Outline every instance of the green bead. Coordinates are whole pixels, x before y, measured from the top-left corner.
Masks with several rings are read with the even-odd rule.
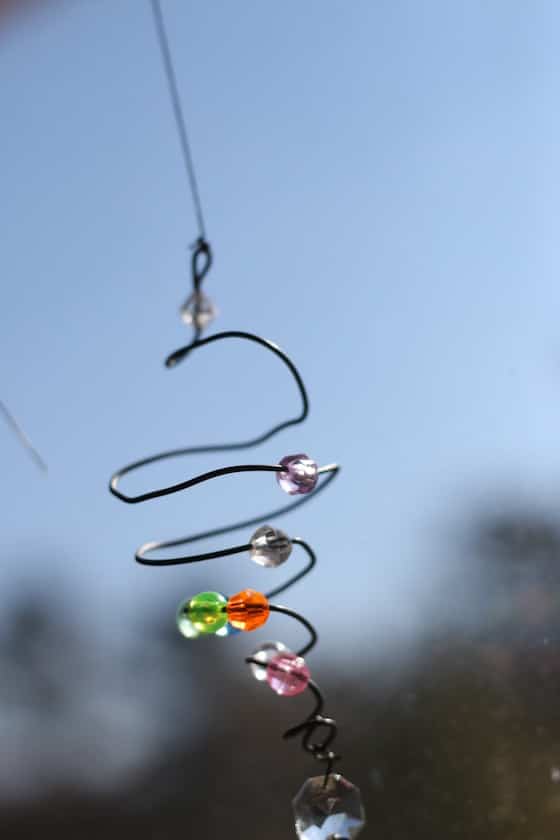
[[[228,618],[225,609],[228,600],[222,594],[215,592],[202,592],[181,604],[177,614],[177,622],[180,632],[189,638],[193,638],[200,634],[214,634],[227,624]]]

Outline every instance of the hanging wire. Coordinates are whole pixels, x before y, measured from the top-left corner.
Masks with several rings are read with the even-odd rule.
[[[19,423],[7,407],[4,402],[0,401],[0,411],[3,415],[7,423],[14,433],[22,445],[27,451],[38,468],[47,473],[47,466],[45,462],[38,452],[34,447]]]
[[[111,493],[125,503],[135,504],[184,491],[204,482],[237,473],[270,472],[281,474],[285,471],[285,464],[240,464],[225,466],[194,476],[175,484],[145,491],[136,495],[129,495],[120,488],[121,480],[131,473],[161,461],[185,456],[244,450],[263,444],[284,430],[304,423],[309,411],[308,395],[301,375],[289,356],[274,343],[250,332],[235,330],[218,333],[202,338],[202,325],[197,321],[195,308],[194,336],[191,342],[170,354],[165,361],[167,368],[174,368],[196,349],[218,341],[233,339],[248,341],[264,348],[282,361],[292,376],[301,400],[301,408],[296,416],[277,423],[270,429],[246,440],[168,450],[134,461],[117,470],[111,477],[109,487]],[[152,554],[235,532],[294,510],[325,489],[337,475],[340,468],[336,463],[317,468],[317,477],[324,479],[310,492],[305,490],[303,496],[266,514],[253,514],[241,521],[171,540],[146,542],[135,553],[136,562],[149,566],[168,566],[193,563],[235,555],[251,550],[253,541],[200,553],[153,558]],[[205,238],[205,226],[195,171],[160,1],[151,0],[154,18],[186,170],[191,190],[199,231],[199,239],[195,244],[192,259],[193,295],[200,296],[201,284],[212,263],[212,252]],[[317,684],[311,680],[306,684],[315,701],[314,709],[301,723],[290,728],[284,735],[285,739],[301,736],[303,749],[325,764],[324,784],[326,785],[334,764],[341,757],[329,748],[337,735],[337,726],[334,719],[323,716],[324,698]],[[307,561],[301,570],[263,596],[265,601],[287,590],[310,572],[316,564],[316,555],[308,543],[298,537],[285,538],[292,544],[299,545],[307,556]],[[309,639],[295,656],[302,657],[313,649],[318,639],[316,630],[307,618],[287,607],[268,603],[268,610],[294,619],[308,631]],[[263,665],[254,655],[245,659],[247,664]],[[339,835],[333,835],[333,840],[346,840]],[[315,740],[315,732],[323,733]]]
[[[185,119],[179,94],[176,76],[160,0],[151,0],[153,14],[156,32],[161,52],[179,139],[186,172],[192,196],[200,239],[205,241],[206,237],[203,210],[194,165],[192,153],[187,131]]]

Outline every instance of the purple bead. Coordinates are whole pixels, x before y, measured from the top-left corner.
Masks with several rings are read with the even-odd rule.
[[[290,652],[277,654],[268,664],[266,674],[266,679],[271,688],[278,694],[284,696],[294,696],[300,694],[306,689],[310,679],[310,672],[303,658]]]
[[[278,482],[283,490],[290,495],[303,494],[309,493],[315,488],[318,477],[318,468],[316,463],[305,454],[288,455],[283,458],[279,462],[285,469],[276,474]]]

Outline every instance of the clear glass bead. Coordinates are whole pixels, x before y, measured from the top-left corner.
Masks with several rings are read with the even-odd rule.
[[[251,658],[263,664],[262,665],[251,662],[250,667],[253,675],[257,681],[266,681],[267,677],[267,667],[269,662],[279,654],[289,652],[289,649],[282,642],[274,641],[267,641],[260,645],[253,653]]]
[[[264,525],[256,530],[251,539],[251,546],[250,555],[252,560],[258,564],[265,567],[274,567],[278,566],[287,560],[291,553],[292,549],[292,544],[289,538],[282,530],[274,528],[268,525]]]
[[[330,773],[325,781],[324,775],[309,778],[304,784],[293,801],[296,832],[300,840],[333,840],[337,838],[355,839],[365,824],[365,816],[359,789],[339,774]]]
[[[202,291],[198,290],[191,294],[180,308],[180,314],[182,321],[186,324],[202,330],[206,327],[214,320],[217,315],[217,310],[209,297],[205,295]]]

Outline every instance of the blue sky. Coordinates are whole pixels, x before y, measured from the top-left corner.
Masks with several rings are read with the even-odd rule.
[[[518,499],[553,509],[560,489],[559,420],[560,365],[558,207],[558,5],[552,2],[370,2],[200,3],[164,2],[215,259],[206,287],[221,313],[216,329],[251,329],[280,343],[302,369],[311,397],[310,422],[259,449],[253,458],[266,464],[296,450],[345,468],[326,495],[280,525],[314,544],[321,560],[315,577],[285,599],[311,615],[324,634],[323,653],[352,651],[431,626],[437,580],[455,562],[452,528],[478,508]],[[6,28],[2,34],[2,134],[1,268],[3,280],[1,394],[49,463],[49,477],[40,476],[7,431],[1,435],[4,587],[59,587],[74,603],[89,599],[92,632],[126,628],[158,596],[172,618],[177,600],[199,588],[237,589],[249,583],[267,588],[270,578],[240,557],[194,572],[135,568],[132,550],[146,539],[180,535],[278,502],[276,482],[265,475],[228,480],[135,508],[120,505],[105,489],[114,468],[163,448],[245,437],[292,413],[296,396],[284,372],[254,348],[215,346],[171,372],[161,366],[165,355],[189,339],[176,313],[189,288],[187,247],[197,235],[147,2],[84,3],[67,0]],[[177,479],[218,462],[215,458],[154,471],[155,481]]]

